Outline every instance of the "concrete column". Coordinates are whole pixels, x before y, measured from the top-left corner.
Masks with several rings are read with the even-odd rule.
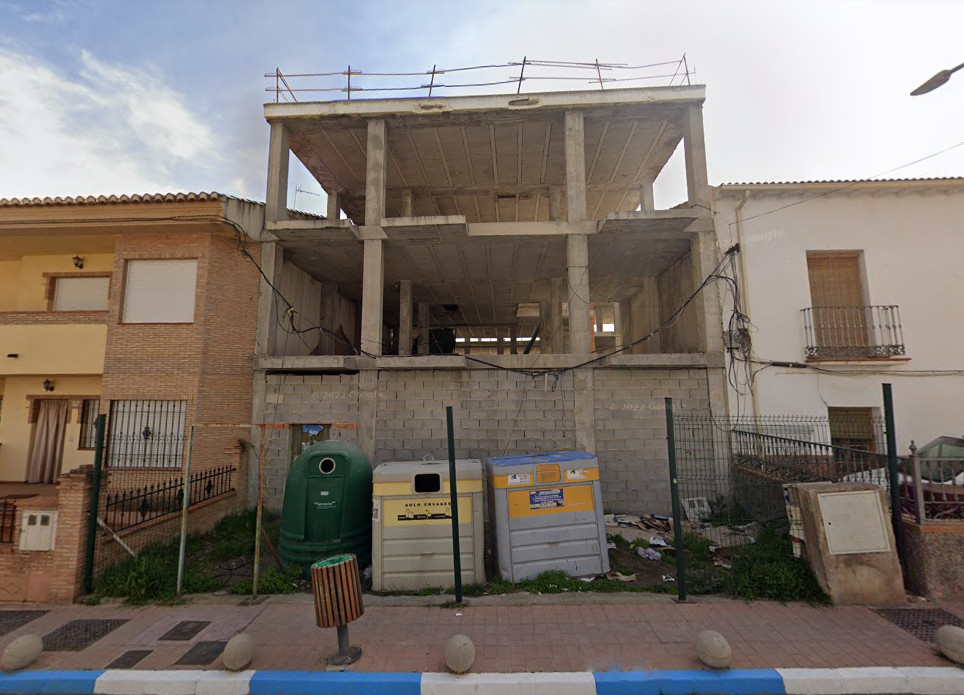
[[[507,331],[504,327],[499,327],[496,329],[497,341],[497,354],[502,356],[505,352],[505,339]]]
[[[358,446],[365,453],[369,460],[374,465],[376,448],[375,444],[377,416],[378,371],[370,368],[359,372],[358,377]]]
[[[705,352],[722,354],[724,350],[722,319],[722,311],[719,293],[719,283],[711,283],[696,296],[694,303],[699,311],[697,322],[700,348]],[[718,249],[712,232],[712,222],[698,222],[701,228],[691,236],[692,281],[694,290],[704,280],[718,263]]]
[[[685,168],[686,172],[688,201],[692,204],[697,203],[709,206],[709,197],[704,132],[701,105],[688,107],[683,120],[683,137]]]
[[[365,239],[364,245],[363,285],[362,294],[361,349],[365,352],[375,355],[382,355],[383,308],[384,286],[384,256],[383,241],[378,239]]]
[[[560,186],[551,186],[549,190],[549,219],[552,221],[565,221],[565,208],[564,189]]]
[[[639,188],[639,192],[641,211],[654,211],[655,207],[653,185],[653,181],[642,182]]]
[[[588,265],[588,237],[584,235],[568,235],[567,240],[567,255],[569,294],[569,354],[589,354],[591,346],[591,320],[589,302],[590,295]]]
[[[565,115],[565,155],[566,177],[566,206],[567,220],[572,222],[585,220],[587,215],[586,206],[586,180],[584,130],[583,113],[576,111],[567,111]]]
[[[563,291],[563,278],[551,278],[550,285],[549,330],[552,340],[552,344],[554,352],[561,353],[565,352],[565,344],[562,315]]]
[[[401,217],[410,217],[414,216],[414,194],[410,188],[402,193],[401,202]]]
[[[540,352],[544,354],[550,354],[556,351],[553,342],[554,338],[550,326],[550,300],[543,300],[539,302],[540,310],[540,329],[539,338]]]
[[[399,355],[411,355],[412,345],[412,312],[413,308],[412,301],[412,284],[410,280],[400,280],[399,285]]]
[[[574,419],[576,448],[595,454],[595,414],[593,384],[593,368],[580,368],[574,372]]]
[[[273,222],[287,219],[287,200],[289,157],[289,133],[282,122],[272,122],[270,128],[268,172],[265,211],[265,222]]]
[[[631,303],[628,299],[616,303],[616,328],[619,336],[618,343],[620,347],[624,346],[641,336],[635,335],[632,319],[632,312]],[[635,350],[631,348],[622,354],[633,354]]]
[[[517,325],[511,325],[509,328],[509,354],[514,355],[518,354],[517,345],[518,330]]]
[[[430,306],[426,303],[418,303],[418,355],[425,355],[429,354],[430,331]]]
[[[369,120],[368,124],[367,145],[365,220],[365,226],[379,226],[385,214],[386,182],[387,170],[387,151],[386,124],[384,120]]]
[[[321,283],[322,287],[322,310],[321,325],[330,331],[335,332],[338,327],[338,323],[336,314],[338,309],[338,300],[337,283],[330,281],[325,281]],[[323,338],[322,345],[326,346],[325,354],[336,354],[335,344],[335,340],[332,336],[328,335]]]
[[[631,320],[634,334],[633,339],[638,339],[649,333],[661,323],[661,306],[659,291],[659,284],[656,278],[648,277],[643,279],[643,286],[640,292],[632,298],[630,303],[632,315]],[[662,334],[658,333],[650,339],[642,343],[632,350],[632,354],[657,354],[662,352]]]
[[[278,304],[275,300],[274,292],[263,277],[260,281],[259,294],[259,318],[256,329],[256,342],[255,351],[258,356],[270,356],[275,348],[279,317],[277,316]],[[261,242],[261,266],[264,274],[274,286],[280,288],[281,276],[283,265],[283,250],[279,242],[275,241]]]
[[[341,194],[338,192],[329,192],[327,200],[327,208],[326,219],[333,221],[337,221],[340,217],[340,210]]]

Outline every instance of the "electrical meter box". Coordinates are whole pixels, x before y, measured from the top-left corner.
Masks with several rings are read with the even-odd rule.
[[[384,462],[375,468],[373,476],[373,505],[372,509],[373,557],[372,589],[376,591],[415,590],[427,587],[453,587],[455,583],[449,472],[449,462]],[[476,459],[456,460],[456,480],[462,584],[484,583],[484,512],[482,462]]]
[[[502,578],[514,583],[534,577],[547,570],[562,570],[572,576],[594,575],[609,572],[609,565],[597,458],[589,453],[578,451],[561,451],[518,456],[494,457],[485,460],[488,489],[490,536],[498,568]]]

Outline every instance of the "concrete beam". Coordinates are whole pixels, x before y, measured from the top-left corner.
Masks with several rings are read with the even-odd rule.
[[[265,279],[261,277],[259,289],[259,301],[258,320],[256,330],[256,338],[255,353],[260,356],[266,356],[270,355],[275,343],[278,328],[277,303],[274,296],[274,292]],[[280,287],[281,275],[284,259],[282,246],[279,242],[271,241],[261,243],[261,265],[262,271],[275,287]]]
[[[412,329],[413,325],[412,314],[413,310],[412,297],[412,282],[409,280],[399,280],[399,355],[404,356],[411,355],[412,345]]]
[[[684,155],[687,185],[688,202],[692,204],[697,203],[709,206],[709,192],[706,159],[705,142],[701,105],[691,105],[683,116],[683,137]]]
[[[595,221],[584,220],[575,222],[555,221],[529,222],[471,223],[467,225],[468,230],[467,234],[471,237],[488,236],[565,236],[573,234],[586,235],[597,233],[599,224]]]
[[[566,206],[567,220],[571,222],[586,220],[587,215],[586,204],[586,180],[584,126],[583,114],[579,111],[567,111],[565,115],[564,142],[566,178]]]
[[[336,221],[340,219],[340,214],[341,194],[338,192],[329,192],[327,199],[327,208],[326,219],[332,221]]]
[[[384,120],[377,119],[368,121],[366,173],[365,224],[371,226],[377,226],[385,216],[386,182],[387,178],[387,137],[386,124]]]
[[[653,181],[642,182],[639,188],[641,211],[651,212],[655,210],[654,192],[653,185]]]
[[[419,303],[418,308],[418,355],[429,355],[430,328],[430,305],[426,303]]]
[[[581,355],[589,354],[591,349],[591,330],[588,243],[588,237],[580,235],[567,236],[567,256],[569,295],[569,353]]]
[[[383,308],[384,294],[384,242],[376,239],[366,239],[364,243],[361,334],[361,350],[374,355],[382,355]]]
[[[287,219],[287,199],[289,160],[290,152],[288,131],[282,122],[271,123],[269,143],[268,171],[265,210],[265,222],[271,222]]]
[[[596,90],[538,93],[523,95],[481,95],[449,96],[441,98],[377,99],[348,100],[329,102],[307,102],[266,104],[263,109],[268,122],[283,118],[313,118],[329,116],[375,117],[404,114],[417,114],[423,116],[434,113],[447,114],[463,112],[472,113],[482,110],[503,110],[507,113],[540,109],[557,110],[561,108],[603,106],[619,104],[702,103],[705,98],[705,85],[667,87],[646,87],[612,90]]]

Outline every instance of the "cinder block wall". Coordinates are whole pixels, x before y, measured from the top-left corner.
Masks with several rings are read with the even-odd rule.
[[[457,457],[477,458],[576,448],[574,409],[576,394],[571,373],[547,380],[496,369],[444,370],[379,370],[376,392],[359,392],[359,375],[267,375],[264,419],[270,423],[305,424],[331,424],[331,437],[359,443],[359,423],[365,399],[375,399],[374,465],[387,461],[420,460],[428,454],[438,460],[447,460],[445,406],[453,405]],[[603,498],[606,511],[668,513],[670,505],[663,398],[672,396],[679,411],[706,411],[710,406],[706,369],[595,368],[593,389],[596,453],[600,463]],[[281,509],[285,479],[292,458],[290,429],[268,429],[266,437],[263,494],[267,508]],[[252,475],[248,500],[255,502],[256,476]]]

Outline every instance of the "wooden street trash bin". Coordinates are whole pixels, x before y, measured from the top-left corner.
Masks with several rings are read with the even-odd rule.
[[[310,568],[316,623],[321,628],[336,627],[338,640],[338,652],[328,657],[328,663],[334,665],[346,665],[357,661],[362,651],[360,647],[350,645],[347,624],[359,618],[364,612],[360,575],[356,554],[346,554],[323,559],[312,564]]]

